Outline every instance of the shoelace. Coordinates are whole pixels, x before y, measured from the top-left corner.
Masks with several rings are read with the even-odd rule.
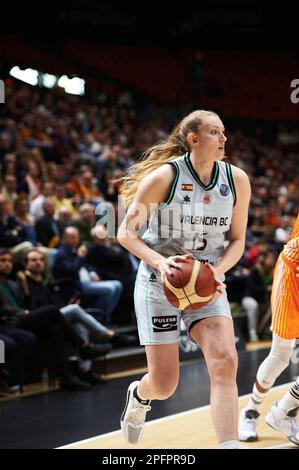
[[[129,420],[133,422],[134,424],[138,426],[138,425],[143,424],[145,417],[146,413],[151,410],[151,406],[149,405],[142,405],[132,409],[128,416]]]

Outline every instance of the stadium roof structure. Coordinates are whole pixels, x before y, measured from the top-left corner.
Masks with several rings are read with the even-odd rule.
[[[6,2],[5,20],[2,25],[2,31],[13,31],[29,37],[38,38],[42,42],[56,43],[65,39],[81,39],[102,42],[175,47],[189,47],[211,49],[222,49],[226,48],[241,49],[261,48],[275,50],[298,48],[296,36],[297,32],[297,10],[296,2],[291,6],[281,0],[269,2],[250,0],[218,0],[178,2],[165,0],[131,0],[126,2],[114,0],[79,0],[65,1],[49,0],[40,4],[28,1],[19,3],[16,10],[14,2]]]

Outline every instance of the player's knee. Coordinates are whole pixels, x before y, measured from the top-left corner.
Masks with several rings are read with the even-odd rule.
[[[163,384],[159,383],[161,384],[156,384],[155,389],[155,399],[162,400],[163,400],[167,399],[173,395],[177,387],[177,385],[176,383],[173,387],[171,384],[165,383]]]
[[[151,386],[152,385],[154,392],[155,399],[162,400],[166,399],[172,396],[176,389],[178,384],[178,378],[174,377],[169,379],[167,376],[163,378],[159,377],[153,378],[152,382]]]
[[[212,361],[211,366],[209,369],[210,375],[212,381],[220,380],[222,384],[225,381],[235,380],[237,369],[237,354],[235,350],[229,350],[224,350],[220,352],[214,356]]]
[[[266,389],[271,388],[278,376],[288,367],[293,351],[295,343],[295,340],[289,340],[281,338],[277,335],[273,333],[273,339],[271,349],[269,354],[260,366],[257,373],[257,380],[261,387],[266,388]]]
[[[273,334],[273,339],[271,348],[270,352],[270,356],[274,357],[283,364],[287,367],[289,363],[290,359],[292,355],[295,343],[295,339],[286,339],[282,338],[275,334]]]

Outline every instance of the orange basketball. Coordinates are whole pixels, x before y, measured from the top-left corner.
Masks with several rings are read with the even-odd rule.
[[[164,277],[163,287],[165,295],[172,306],[184,311],[189,311],[198,310],[209,302],[212,298],[217,286],[212,272],[209,267],[194,259],[188,259],[184,262],[178,262],[179,268],[170,267],[171,274]]]

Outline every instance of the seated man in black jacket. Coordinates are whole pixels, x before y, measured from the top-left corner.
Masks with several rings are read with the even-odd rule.
[[[13,247],[25,241],[26,241],[26,231],[22,225],[9,213],[9,208],[8,203],[3,195],[0,194],[0,246],[6,248]]]
[[[55,279],[60,281],[63,286],[63,290],[65,293],[65,303],[68,303],[70,298],[79,291],[82,297],[90,307],[95,307],[103,310],[107,315],[107,323],[111,323],[111,318],[112,314],[119,302],[123,290],[123,286],[121,282],[117,280],[101,280],[100,276],[86,263],[87,247],[80,243],[80,238],[78,229],[74,227],[67,227],[64,232],[63,237],[63,242],[58,249],[54,259],[53,268],[53,274]]]
[[[0,364],[0,394],[10,394],[14,386],[19,385],[23,383],[23,377],[22,377],[24,368],[28,368],[31,362],[33,352],[36,346],[36,340],[35,335],[31,332],[5,325],[1,325],[1,316],[0,319],[0,340],[4,342],[5,348],[5,364]]]
[[[18,284],[10,280],[9,277],[13,269],[13,263],[12,256],[9,250],[4,249],[0,251],[0,323],[33,332],[39,341],[50,340],[52,345],[59,372],[60,382],[61,388],[72,389],[88,389],[89,385],[72,376],[68,359],[68,341],[73,345],[82,359],[89,359],[94,357],[103,355],[104,351],[102,345],[91,345],[86,342],[67,321],[60,312],[58,307],[52,304],[41,306],[38,308],[28,309],[22,297]]]
[[[102,225],[98,225],[91,230],[92,244],[90,244],[86,258],[87,263],[98,273],[103,280],[119,280],[123,285],[123,290],[119,305],[113,313],[113,319],[115,323],[122,323],[129,324],[134,316],[134,288],[136,276],[136,270],[132,263],[129,253],[123,250],[120,245],[112,245],[108,238],[107,229]]]
[[[54,218],[55,209],[55,205],[54,201],[50,198],[46,198],[43,203],[44,215],[36,221],[35,226],[37,241],[46,247],[51,248],[55,248],[59,244],[60,238],[60,231],[58,222]]]
[[[56,295],[55,289],[55,285],[45,277],[45,266],[43,254],[36,247],[28,251],[25,260],[25,273],[19,272],[18,276],[21,281],[22,290],[26,301],[27,307],[32,309],[41,307],[46,304],[53,304],[58,306],[59,310],[70,323],[83,334],[87,342],[91,339],[97,343],[103,344],[103,341],[108,342],[115,347],[122,346],[136,345],[137,337],[130,335],[118,334],[113,330],[105,326],[88,313],[76,302],[65,305],[61,304],[59,296]],[[88,377],[93,381],[91,373],[84,373],[81,378]],[[107,349],[110,347],[106,344]]]

